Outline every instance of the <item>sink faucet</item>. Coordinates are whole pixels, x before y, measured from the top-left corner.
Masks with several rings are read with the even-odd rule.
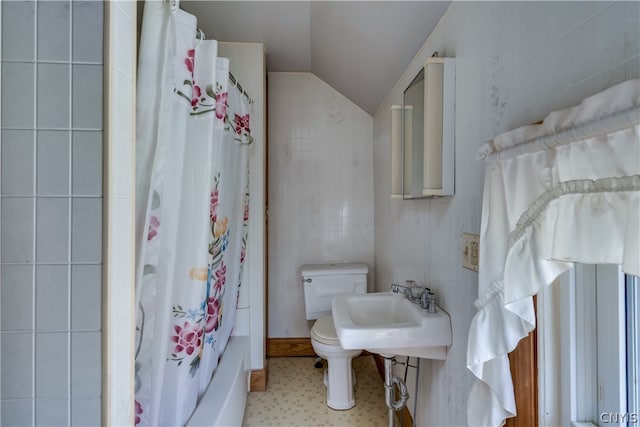
[[[420,305],[422,308],[427,310],[433,314],[436,310],[435,305],[436,299],[434,294],[428,287],[419,287],[415,285],[415,281],[411,280],[408,280],[406,285],[394,284],[391,285],[391,292],[398,293],[405,295],[406,298],[413,303]],[[414,290],[419,291],[419,294],[414,296]]]
[[[403,294],[408,298],[406,299],[412,300],[412,290],[411,286],[402,285],[398,284],[392,284],[391,289],[392,292],[397,293]]]

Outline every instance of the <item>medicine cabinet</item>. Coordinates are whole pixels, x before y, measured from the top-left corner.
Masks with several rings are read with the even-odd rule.
[[[392,182],[391,197],[401,199],[412,199],[442,196],[452,196],[454,192],[454,124],[455,80],[455,60],[451,58],[441,58],[434,55],[426,61],[423,67],[403,92],[403,105],[393,105],[391,109],[392,122],[391,139]]]

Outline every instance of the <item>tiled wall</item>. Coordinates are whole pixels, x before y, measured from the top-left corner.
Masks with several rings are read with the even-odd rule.
[[[548,112],[574,105],[584,98],[622,81],[640,77],[640,2],[454,2],[374,117],[375,249],[376,290],[387,290],[393,281],[412,278],[429,285],[439,294],[441,306],[451,314],[454,340],[446,361],[422,361],[417,416],[418,425],[458,426],[467,425],[466,403],[474,377],[466,368],[467,337],[477,295],[478,275],[461,267],[459,235],[463,232],[479,234],[485,163],[475,159],[478,148],[499,133],[543,119]],[[443,199],[404,201],[390,199],[390,159],[391,105],[402,103],[402,92],[433,51],[456,58],[455,197]]]
[[[1,422],[2,426],[23,425],[100,425],[101,328],[102,96],[102,2],[12,2],[2,2],[1,141],[1,216],[0,220],[1,316],[0,322],[1,392]]]
[[[316,76],[308,73],[268,73],[268,130],[269,134],[268,145],[268,272],[268,337],[309,337],[309,326],[305,318],[302,280],[300,274],[301,265],[308,263],[363,261],[369,265],[373,274],[373,211],[372,118]]]

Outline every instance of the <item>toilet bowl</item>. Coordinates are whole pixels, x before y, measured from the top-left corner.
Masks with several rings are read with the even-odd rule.
[[[324,383],[327,389],[327,404],[330,408],[338,410],[346,410],[355,406],[355,402],[353,390],[355,383],[355,376],[351,368],[351,360],[361,354],[362,350],[346,350],[341,347],[335,329],[332,316],[325,316],[318,319],[314,324],[311,330],[311,344],[316,354],[320,357],[327,360],[327,368],[324,374]]]
[[[327,367],[324,377],[324,384],[327,389],[327,404],[331,409],[344,410],[352,408],[355,404],[353,389],[355,382],[355,376],[351,368],[351,360],[360,354],[363,350],[346,350],[342,348],[337,336],[331,312],[332,300],[334,296],[346,294],[363,294],[367,292],[367,278],[368,268],[367,264],[359,262],[351,263],[311,264],[301,266],[301,275],[304,288],[305,314],[307,320],[316,320],[310,331],[311,343],[316,354],[327,361]]]

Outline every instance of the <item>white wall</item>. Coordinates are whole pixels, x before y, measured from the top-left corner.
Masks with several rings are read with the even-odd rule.
[[[300,269],[301,265],[309,263],[364,261],[373,269],[373,192],[372,117],[311,73],[268,73],[269,142],[268,147],[268,247],[269,266],[268,289],[268,337],[309,337],[309,325],[305,319],[303,291]]]
[[[474,376],[466,369],[466,354],[469,325],[475,312],[473,302],[477,297],[477,274],[461,267],[459,236],[461,232],[479,234],[484,163],[475,160],[476,151],[482,143],[507,130],[543,119],[548,112],[574,105],[583,99],[621,81],[640,77],[640,4],[636,2],[454,2],[374,117],[375,263],[376,291],[388,290],[392,281],[415,279],[434,288],[439,296],[441,306],[450,313],[453,327],[453,343],[446,361],[422,361],[417,416],[418,425],[458,426],[466,424],[466,402]],[[391,105],[402,103],[402,92],[427,58],[436,50],[443,56],[456,57],[456,195],[452,198],[406,201],[390,199],[390,150]]]
[[[265,320],[265,295],[266,271],[265,236],[266,170],[266,142],[265,138],[266,128],[266,67],[263,43],[218,43],[218,55],[230,59],[230,71],[237,79],[253,100],[251,130],[254,142],[249,149],[249,170],[250,214],[247,257],[243,275],[243,285],[240,289],[240,294],[233,335],[250,335],[251,361],[251,369],[258,370],[264,368],[266,331]]]

